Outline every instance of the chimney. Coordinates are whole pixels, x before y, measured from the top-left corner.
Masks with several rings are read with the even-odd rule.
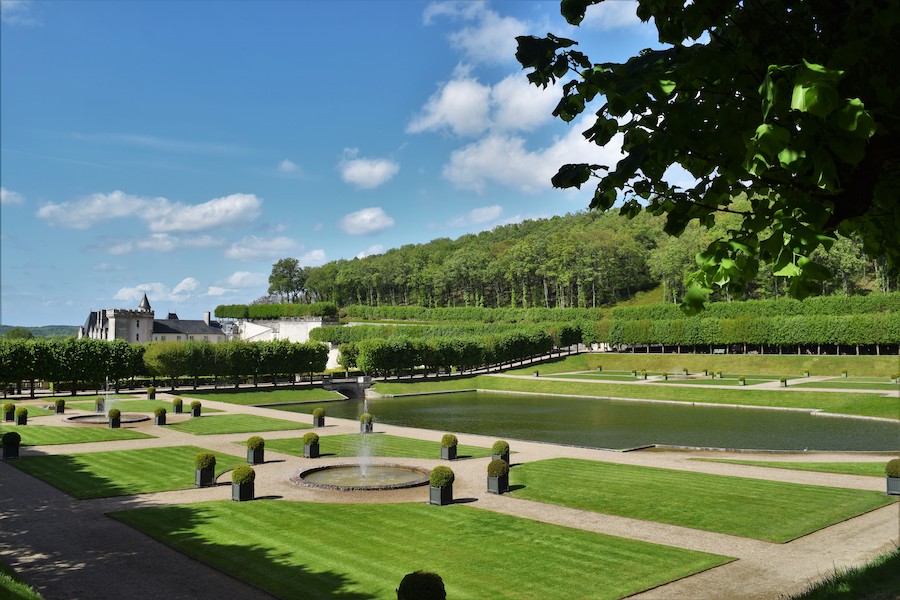
[[[204,321],[206,325],[210,325],[210,321],[211,313],[207,311],[208,312],[204,312]]]

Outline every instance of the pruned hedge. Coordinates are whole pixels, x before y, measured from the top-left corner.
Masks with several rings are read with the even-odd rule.
[[[336,317],[338,313],[336,305],[331,302],[316,302],[308,304],[298,304],[294,303],[276,304],[241,305],[220,305],[216,307],[215,314],[216,318],[252,319],[274,319],[286,317]]]
[[[349,318],[368,320],[397,320],[473,322],[492,323],[523,323],[562,322],[600,319],[603,315],[601,309],[593,308],[530,308],[526,309],[510,308],[458,307],[430,308],[419,306],[370,306],[357,304],[345,308]]]

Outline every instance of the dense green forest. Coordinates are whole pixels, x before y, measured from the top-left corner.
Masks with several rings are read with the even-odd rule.
[[[33,337],[46,337],[50,338],[63,337],[69,337],[73,336],[77,333],[78,327],[66,325],[55,325],[31,327],[21,327],[6,325],[0,325],[0,336],[7,336],[10,330],[18,330],[13,334],[18,334],[14,337],[27,337],[20,334],[18,331],[24,329],[29,331]]]

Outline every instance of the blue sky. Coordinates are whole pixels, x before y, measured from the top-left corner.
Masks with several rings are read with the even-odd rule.
[[[307,265],[380,253],[394,247],[475,232],[506,223],[584,210],[591,193],[552,190],[549,179],[565,161],[613,163],[621,157],[615,148],[592,148],[581,139],[581,124],[566,125],[550,116],[560,92],[530,87],[515,57],[515,35],[553,33],[574,38],[594,60],[621,60],[656,43],[654,28],[636,20],[634,2],[619,0],[595,7],[582,27],[573,30],[560,16],[558,2],[434,2],[370,0],[247,2],[0,1],[0,186],[0,323],[11,325],[81,324],[92,309],[136,306],[145,290],[158,314],[176,311],[181,318],[199,318],[218,304],[247,303],[266,293],[272,262],[290,256]]]

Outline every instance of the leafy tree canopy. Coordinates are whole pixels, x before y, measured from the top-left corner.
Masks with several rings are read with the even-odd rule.
[[[30,329],[23,327],[12,327],[5,332],[4,337],[8,339],[32,339],[34,336]]]
[[[308,274],[308,268],[301,267],[298,260],[294,258],[285,258],[279,260],[273,264],[271,273],[268,280],[270,285],[267,292],[271,295],[276,294],[291,302],[296,302],[304,291]]]
[[[574,48],[577,42],[549,34],[545,37],[520,36],[516,55],[534,85],[561,83],[562,97],[553,113],[568,123],[597,101],[596,119],[583,136],[602,147],[620,139],[625,156],[617,165],[571,164],[562,166],[551,182],[558,188],[579,187],[593,178],[599,179],[590,208],[608,210],[624,196],[620,212],[630,217],[643,210],[666,215],[668,234],[679,236],[693,220],[709,227],[722,212],[737,212],[738,221],[696,257],[699,267],[683,300],[686,311],[697,311],[715,285],[738,296],[756,275],[761,261],[770,264],[774,275],[791,277],[790,293],[799,299],[815,291],[816,281],[829,277],[826,269],[811,258],[816,248],[830,248],[837,233],[859,236],[869,257],[884,257],[890,267],[900,266],[900,112],[898,106],[900,71],[900,14],[894,1],[883,0],[637,0],[637,17],[655,23],[663,49],[647,49],[623,63],[595,62]],[[561,12],[570,24],[579,25],[589,7],[604,0],[561,0]],[[667,183],[663,175],[671,165],[680,165],[698,181],[687,190]],[[729,205],[738,194],[746,194],[751,208],[737,211]]]

